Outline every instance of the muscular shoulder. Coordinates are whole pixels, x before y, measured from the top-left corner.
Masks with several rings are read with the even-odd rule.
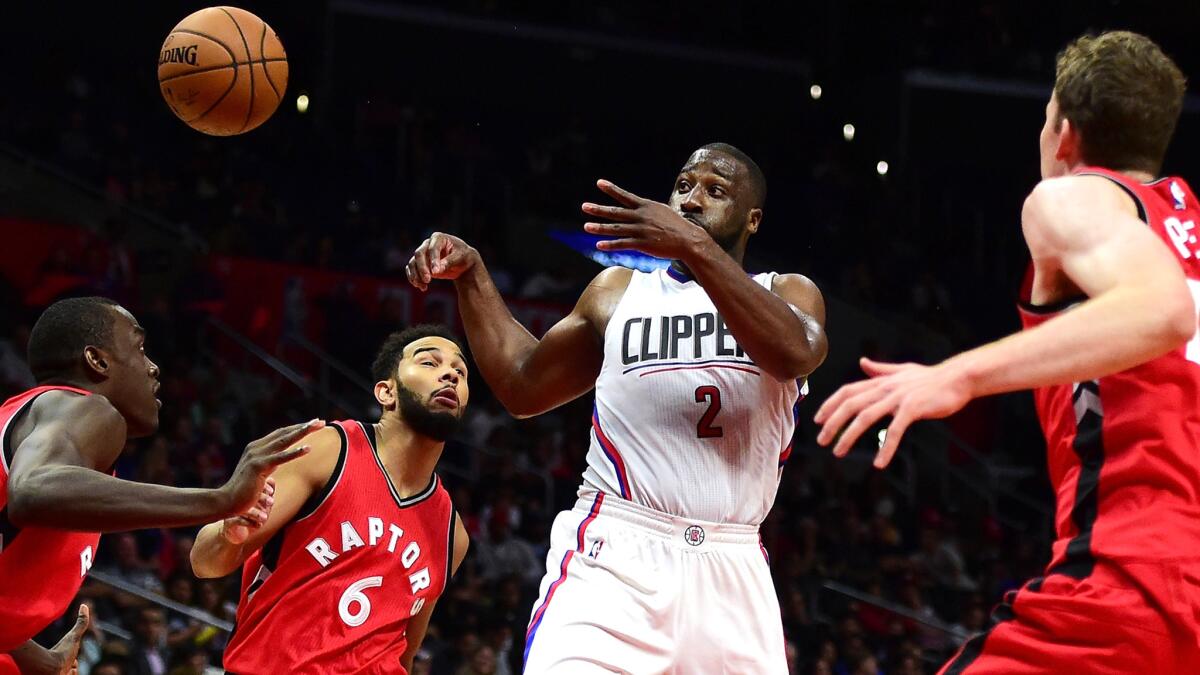
[[[623,267],[609,267],[599,273],[587,286],[576,305],[575,312],[592,323],[596,328],[598,333],[602,334],[629,284],[633,271]]]
[[[107,468],[125,445],[127,428],[125,419],[105,396],[97,394],[87,396],[60,390],[51,390],[39,396],[15,429],[13,441],[19,450],[25,441],[36,443],[42,450],[39,454],[43,459],[79,463],[96,468]]]
[[[810,279],[803,275],[791,273],[787,274],[779,274],[774,278],[771,290],[778,296],[824,323],[825,313],[825,305],[822,294],[816,284]]]
[[[1041,181],[1025,200],[1022,212],[1022,226],[1033,254],[1069,248],[1097,237],[1105,237],[1106,229],[1096,225],[1110,221],[1114,215],[1121,221],[1128,220],[1123,216],[1137,217],[1137,206],[1128,193],[1113,181],[1102,176],[1082,175],[1058,177]]]
[[[342,449],[341,433],[331,424],[304,437],[296,442],[295,446],[307,445],[311,449],[306,455],[283,465],[277,471],[278,480],[296,479],[301,481],[311,488],[318,488],[324,485],[333,473]]]

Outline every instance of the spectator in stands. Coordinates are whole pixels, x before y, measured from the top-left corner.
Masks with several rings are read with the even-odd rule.
[[[143,607],[138,612],[134,630],[135,637],[133,647],[130,653],[131,675],[166,675],[170,661],[170,654],[167,647],[167,625],[164,611],[156,607]]]

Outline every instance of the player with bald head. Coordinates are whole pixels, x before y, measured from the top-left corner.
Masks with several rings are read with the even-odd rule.
[[[595,245],[602,251],[634,250],[671,261],[669,268],[647,273],[618,267],[602,270],[585,290],[572,312],[538,340],[513,319],[477,251],[457,237],[437,232],[420,245],[406,269],[411,283],[424,291],[435,278],[454,281],[467,336],[482,375],[511,414],[521,417],[541,414],[596,389],[590,446],[576,506],[555,519],[540,597],[533,608],[524,646],[526,673],[651,672],[708,672],[718,663],[728,672],[787,673],[780,611],[757,528],[772,506],[795,427],[795,410],[810,375],[826,357],[824,302],[814,283],[799,274],[748,274],[742,266],[748,241],[761,225],[767,184],[757,164],[734,146],[716,142],[695,150],[678,173],[666,204],[639,197],[604,179],[596,183],[617,205],[583,204],[587,232],[606,237]]]

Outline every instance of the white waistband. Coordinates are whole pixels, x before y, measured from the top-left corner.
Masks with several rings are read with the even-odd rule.
[[[608,517],[618,519],[649,533],[686,548],[701,549],[720,544],[760,546],[759,527],[749,525],[715,523],[684,518],[664,513],[623,499],[613,494],[581,489],[574,510],[584,514],[591,514],[594,510],[597,517]]]

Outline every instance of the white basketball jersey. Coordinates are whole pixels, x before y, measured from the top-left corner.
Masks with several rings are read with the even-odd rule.
[[[758,367],[740,348],[703,287],[670,269],[651,273],[635,272],[604,333],[604,361],[596,385],[591,437],[583,483],[667,514],[713,522],[759,525],[773,505],[784,462],[790,454],[798,403],[808,387],[796,381],[780,381]],[[756,274],[754,281],[770,290],[776,273]]]

